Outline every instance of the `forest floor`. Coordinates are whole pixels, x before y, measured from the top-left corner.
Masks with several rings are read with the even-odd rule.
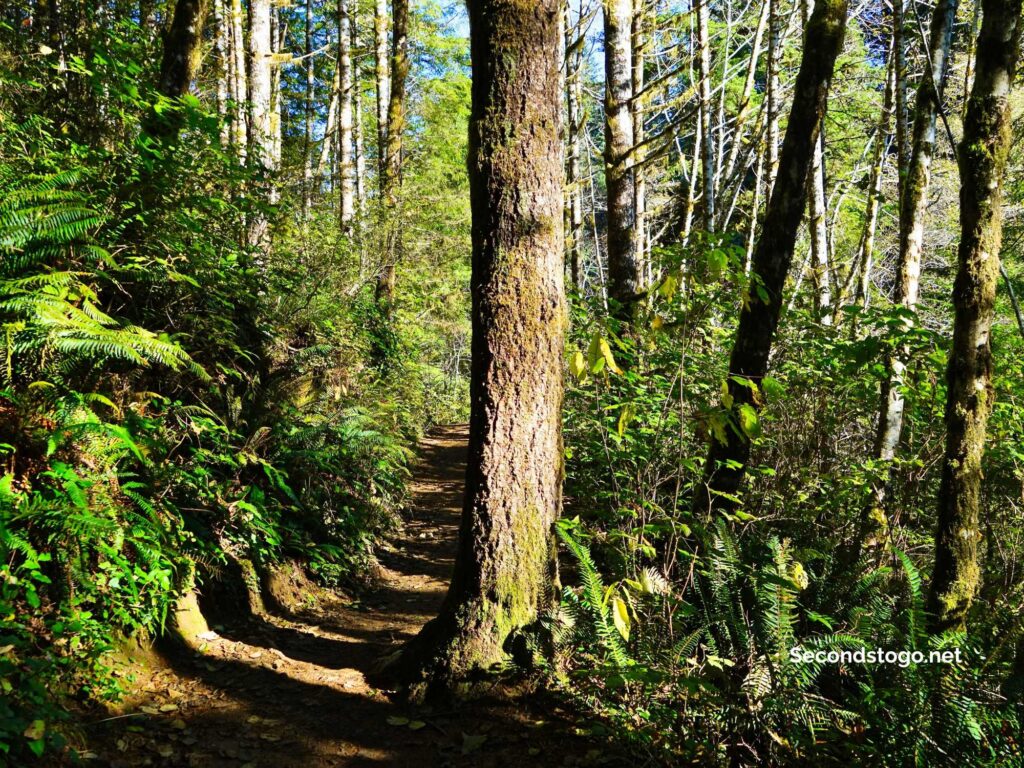
[[[116,719],[101,718],[82,727],[90,764],[123,767],[146,766],[317,767],[324,766],[555,766],[623,764],[581,734],[569,708],[546,693],[514,694],[497,690],[495,696],[458,706],[410,708],[391,692],[376,688],[367,678],[378,661],[413,636],[438,611],[453,564],[461,506],[468,433],[464,426],[436,428],[421,444],[412,507],[402,531],[379,556],[382,571],[357,600],[338,595],[321,596],[316,604],[297,611],[271,612],[212,627],[198,653],[156,657],[132,666],[131,694]]]

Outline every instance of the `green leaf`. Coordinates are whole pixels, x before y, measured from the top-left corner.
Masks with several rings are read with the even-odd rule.
[[[630,635],[631,621],[627,604],[618,594],[613,598],[611,606],[613,622],[616,629],[624,640],[628,640]]]
[[[35,741],[40,740],[44,737],[46,729],[46,723],[42,720],[38,719],[33,721],[23,732],[23,736],[28,739]]]
[[[755,439],[760,436],[761,430],[759,418],[756,409],[749,404],[744,403],[739,406],[738,413],[738,417],[739,425],[743,433],[750,439]]]
[[[570,373],[576,378],[581,380],[587,376],[587,362],[582,352],[577,350],[570,356],[569,365]]]
[[[463,755],[467,755],[476,751],[487,741],[487,734],[469,734],[463,733],[463,741],[461,751]]]
[[[617,427],[617,431],[620,437],[624,435],[629,425],[636,418],[636,411],[635,406],[631,403],[626,403],[621,407]]]
[[[608,368],[615,374],[622,374],[622,370],[617,365],[615,361],[609,344],[607,340],[603,338],[600,338],[599,343],[600,352],[606,363]]]

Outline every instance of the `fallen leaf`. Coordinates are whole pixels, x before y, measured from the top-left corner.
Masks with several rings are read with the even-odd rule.
[[[463,755],[467,755],[472,753],[479,749],[487,740],[487,735],[467,734],[463,733],[462,754]]]

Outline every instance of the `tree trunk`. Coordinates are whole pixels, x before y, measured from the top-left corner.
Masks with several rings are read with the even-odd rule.
[[[338,157],[339,192],[339,220],[342,233],[349,236],[355,215],[355,179],[353,129],[353,84],[349,0],[338,0],[337,6],[338,22],[338,55],[337,64],[339,76]]]
[[[362,93],[360,71],[360,66],[353,64],[353,99],[355,188],[355,202],[357,215],[361,220],[365,212],[366,194],[366,173],[363,122]],[[358,2],[356,2],[350,15],[351,48],[354,52],[358,49]]]
[[[975,76],[958,156],[961,176],[960,207],[961,237],[958,250],[958,271],[953,290],[954,323],[952,347],[947,369],[946,444],[939,494],[935,562],[929,597],[931,631],[965,630],[967,613],[980,585],[981,574],[978,558],[980,485],[987,421],[993,407],[992,360],[990,333],[993,320],[1002,232],[1002,185],[1011,138],[1010,94],[1016,71],[1021,22],[1021,0],[984,0]]]
[[[249,92],[249,164],[262,168],[266,174],[272,169],[275,152],[274,137],[272,60],[273,55],[272,12],[272,0],[251,0],[249,4],[248,74]],[[268,221],[265,214],[258,212],[252,215],[249,221],[248,243],[262,251],[268,247],[267,233]],[[269,199],[273,197],[270,181],[264,181],[263,186]]]
[[[440,613],[406,649],[395,669],[415,670],[428,687],[452,688],[455,682],[500,663],[526,647],[525,635],[555,598],[556,561],[552,527],[561,508],[562,450],[560,423],[563,339],[566,316],[563,299],[562,162],[559,66],[560,0],[509,3],[502,0],[473,0],[469,3],[473,68],[473,95],[469,162],[473,224],[473,341],[470,450],[464,511],[453,580]]]
[[[374,39],[376,120],[377,124],[378,190],[383,199],[384,169],[387,139],[387,115],[390,85],[389,63],[387,55],[388,45],[388,23],[387,0],[375,0],[374,13]]]
[[[767,370],[769,357],[782,306],[784,284],[791,265],[797,234],[805,209],[808,174],[826,105],[828,88],[836,59],[842,47],[846,24],[847,0],[819,0],[806,27],[802,58],[789,119],[780,157],[778,175],[767,207],[762,230],[753,259],[753,271],[759,287],[751,287],[751,294],[743,305],[729,367],[727,417],[730,423],[724,430],[725,440],[712,438],[705,470],[706,489],[694,492],[694,517],[706,517],[719,508],[730,509],[739,490],[750,455],[750,439],[760,399],[755,397],[751,387],[759,386]]]
[[[703,214],[703,227],[706,232],[713,232],[715,225],[716,178],[715,167],[715,141],[712,126],[712,116],[710,58],[707,0],[696,0],[698,72],[699,82],[698,86],[699,94],[698,104],[702,138],[702,180],[704,209]]]
[[[229,52],[229,29],[225,13],[224,0],[213,0],[213,12],[215,24],[213,57],[216,70],[216,100],[217,114],[221,124],[220,133],[220,146],[225,149],[230,145],[231,131],[228,113],[228,104],[231,87],[230,79]]]
[[[895,62],[894,50],[890,50],[890,58],[887,74],[887,82],[877,138],[872,159],[865,216],[865,224],[860,246],[858,262],[859,272],[851,271],[851,278],[857,281],[854,302],[860,304],[866,308],[869,300],[870,280],[874,255],[874,246],[880,205],[882,200],[882,190],[883,172],[886,154],[889,143],[889,132],[894,114]]]
[[[579,36],[573,37],[574,29],[566,12],[564,21],[565,33],[565,90],[567,118],[566,135],[567,158],[566,163],[565,206],[566,248],[572,287],[579,291],[581,287],[581,277],[580,273],[582,257],[583,215],[580,132],[583,128],[583,120],[579,79],[581,77],[585,39],[581,30]]]
[[[313,27],[314,11],[313,0],[306,0],[305,11],[304,43],[306,59],[306,71],[304,113],[304,145],[303,180],[303,218],[308,218],[310,212],[313,190],[313,181],[315,166],[313,151],[314,106],[315,90],[315,59],[313,55]]]
[[[164,39],[164,45],[159,82],[160,93],[169,98],[179,98],[187,92],[199,69],[203,28],[209,5],[208,0],[177,0],[171,25]]]
[[[607,197],[607,248],[609,291],[613,314],[624,320],[630,318],[633,306],[640,294],[642,281],[638,249],[635,180],[632,153],[635,141],[631,104],[633,96],[632,53],[633,0],[605,0],[604,8],[605,58],[605,166]]]
[[[645,84],[645,56],[646,14],[642,1],[635,8],[632,23],[632,89],[633,97],[630,104],[634,146],[643,147],[645,139],[645,99],[643,95]],[[634,187],[635,233],[638,268],[641,274],[640,285],[648,285],[649,271],[647,232],[647,173],[642,156],[635,156],[632,160],[634,175]]]
[[[247,158],[248,140],[249,136],[246,105],[248,100],[248,81],[246,67],[245,43],[242,23],[243,13],[241,0],[231,0],[230,23],[231,30],[230,41],[231,56],[233,113],[232,118],[232,132],[234,147],[243,161]]]
[[[781,6],[782,0],[767,0],[769,4],[768,78],[766,99],[767,103],[766,136],[767,167],[766,171],[765,198],[770,201],[778,169],[780,137],[779,117],[781,110],[781,86],[780,71],[782,67],[784,24]]]
[[[824,324],[831,324],[831,280],[829,271],[827,217],[824,177],[825,173],[823,155],[823,135],[820,131],[814,146],[810,172],[808,177],[809,195],[809,224],[811,247],[811,270],[816,314]]]
[[[918,89],[913,132],[913,140],[901,195],[899,255],[897,269],[895,302],[910,314],[917,305],[931,162],[935,151],[937,121],[943,86],[947,75],[953,26],[958,0],[939,0],[931,17],[928,68]],[[887,377],[882,381],[875,450],[876,457],[885,463],[894,459],[902,430],[905,403],[902,391],[907,361],[907,351],[901,346],[888,355],[886,361]],[[871,514],[879,526],[886,526],[885,503],[887,477],[874,484],[874,509]],[[909,330],[911,320],[907,316],[904,321]]]
[[[388,314],[393,301],[396,284],[396,266],[401,254],[401,233],[400,224],[397,220],[401,179],[402,143],[405,126],[405,85],[409,73],[408,40],[409,0],[392,0],[392,30],[389,97],[387,115],[387,127],[383,170],[382,196],[386,216],[385,229],[386,233],[385,262],[378,278],[377,297],[379,303]]]
[[[910,112],[908,100],[907,41],[908,33],[906,16],[910,0],[895,0],[892,5],[893,15],[893,37],[895,76],[894,109],[895,134],[897,145],[897,163],[899,182],[899,194],[898,201],[902,205],[903,191],[910,161],[911,150],[910,123]]]

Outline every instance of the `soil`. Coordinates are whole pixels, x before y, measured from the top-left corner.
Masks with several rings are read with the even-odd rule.
[[[438,427],[422,442],[414,486],[414,503],[402,531],[379,556],[382,567],[372,586],[356,600],[338,595],[316,595],[315,604],[288,608],[273,600],[278,610],[212,627],[198,653],[156,658],[132,665],[131,695],[114,720],[101,716],[82,727],[88,765],[137,766],[319,767],[324,766],[551,766],[626,764],[585,736],[571,709],[547,693],[514,694],[504,688],[488,698],[454,706],[410,708],[392,691],[378,689],[366,679],[380,659],[392,653],[438,611],[453,564],[461,503],[468,433],[464,426]]]

